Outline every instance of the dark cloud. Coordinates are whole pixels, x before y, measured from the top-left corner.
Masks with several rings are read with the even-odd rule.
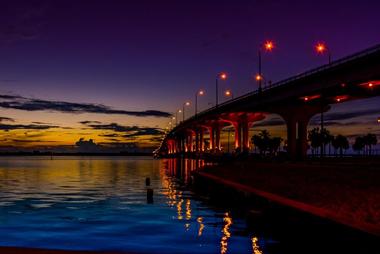
[[[130,126],[126,126],[120,125],[116,123],[111,123],[109,124],[85,124],[89,127],[96,130],[107,130],[122,133],[124,134],[111,133],[101,134],[98,136],[109,137],[120,137],[131,138],[140,136],[155,135],[159,135],[163,134],[163,130],[157,127],[148,127]]]
[[[266,120],[255,123],[254,124],[255,127],[274,126],[281,126],[287,124],[283,121],[285,120],[279,119],[269,119],[271,120]]]
[[[80,121],[79,123],[86,125],[89,124],[99,124],[102,122],[98,121],[91,121],[87,120],[85,121]]]
[[[325,116],[325,120],[346,120],[358,117],[368,116],[373,115],[380,114],[380,109],[364,109],[366,110],[362,110],[351,112],[344,112],[330,113],[326,113]]]
[[[23,129],[28,130],[45,130],[53,128],[59,128],[59,126],[51,125],[46,125],[28,124],[30,125],[16,124],[12,125],[6,124],[0,124],[0,130],[8,131],[13,130]]]
[[[11,138],[12,142],[19,143],[38,143],[42,142],[46,143],[46,142],[50,143],[54,143],[59,141],[47,140],[49,141],[43,140],[39,140],[23,139],[12,139]]]
[[[115,114],[135,116],[142,117],[168,117],[172,115],[166,112],[154,110],[136,111],[117,110],[101,104],[97,104],[75,103],[60,101],[52,101],[28,98],[20,96],[8,95],[0,95],[0,99],[4,99],[0,103],[0,107],[4,108],[13,109],[23,110],[28,111],[52,111],[66,113],[85,113],[108,114]]]
[[[100,134],[97,136],[104,137],[113,137],[113,138],[117,137],[121,137],[122,135],[114,133],[110,134]]]
[[[93,139],[85,140],[84,138],[80,138],[75,144],[79,152],[97,152],[100,150],[100,146],[99,145],[95,143]]]
[[[0,122],[6,121],[10,122],[14,122],[16,121],[12,118],[6,117],[0,117]]]

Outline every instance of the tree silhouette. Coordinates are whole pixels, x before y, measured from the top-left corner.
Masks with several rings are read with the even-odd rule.
[[[321,130],[317,127],[318,128],[314,128],[308,132],[308,138],[310,142],[310,146],[312,147],[312,154],[315,155],[315,150],[316,152],[317,148],[320,148],[320,151],[322,151],[322,147],[325,148],[326,146],[327,145],[331,143],[333,139],[333,137],[328,130],[324,128]],[[327,149],[323,149],[324,151]]]
[[[360,155],[361,151],[365,148],[365,142],[364,137],[359,137],[361,136],[357,137],[356,136],[355,142],[352,146],[353,150],[358,152]]]
[[[337,135],[333,140],[332,143],[333,147],[337,150],[339,149],[340,156],[342,157],[343,155],[343,149],[345,150],[349,148],[349,144],[348,140],[345,136],[341,135]]]
[[[259,134],[252,136],[251,140],[254,145],[258,148],[261,155],[264,155],[267,151],[271,154],[273,154],[277,152],[281,144],[282,140],[282,138],[278,137],[274,137],[272,138],[267,130],[262,130]]]
[[[377,144],[377,138],[375,134],[371,134],[369,133],[363,137],[364,141],[364,143],[367,147],[368,145],[368,153],[371,157],[372,151],[372,146]]]
[[[321,137],[319,132],[319,128],[314,128],[308,132],[308,138],[310,142],[310,146],[312,147],[312,152],[313,156],[315,155],[315,151],[316,149],[321,147],[322,143]]]

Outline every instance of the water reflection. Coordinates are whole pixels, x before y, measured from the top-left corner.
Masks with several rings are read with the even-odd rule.
[[[0,245],[7,245],[44,248],[101,250],[108,249],[148,253],[189,253],[211,253],[222,252],[239,253],[251,253],[251,237],[244,232],[245,222],[235,219],[232,226],[232,214],[212,208],[188,189],[187,185],[191,184],[191,171],[206,164],[200,160],[156,160],[137,158],[85,158],[67,157],[52,160],[16,157],[18,158],[3,158],[0,162],[0,236]],[[154,204],[146,204],[146,194],[147,188],[145,182],[148,176],[151,180],[149,188],[154,189]],[[241,232],[235,235],[235,231]]]
[[[258,244],[258,238],[256,237],[252,237],[252,246],[253,254],[262,254],[264,253],[260,250],[260,246]]]
[[[224,223],[224,225],[222,231],[223,234],[220,242],[221,250],[221,254],[223,254],[227,253],[228,247],[228,240],[231,236],[230,227],[232,224],[232,219],[229,215],[229,213],[225,213],[225,215],[223,219]]]

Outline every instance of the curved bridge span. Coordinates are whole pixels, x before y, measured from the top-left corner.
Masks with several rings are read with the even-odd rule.
[[[249,149],[249,129],[254,122],[262,120],[269,114],[275,113],[282,117],[287,127],[287,150],[291,158],[302,158],[306,156],[308,147],[307,140],[307,127],[310,120],[314,115],[329,111],[331,104],[373,97],[380,95],[380,45],[338,60],[331,63],[276,83],[271,86],[244,95],[199,113],[182,122],[167,134],[156,152],[162,155],[190,152],[202,153],[206,151],[216,152],[220,151],[220,132],[222,128],[229,125],[235,127],[234,144],[236,151],[245,151]],[[210,138],[210,147],[204,148],[204,135],[208,131]]]

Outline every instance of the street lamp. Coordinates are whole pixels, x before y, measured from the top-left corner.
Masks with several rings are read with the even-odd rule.
[[[377,122],[380,123],[380,117],[378,117]]]
[[[327,47],[325,43],[320,42],[315,45],[315,49],[317,53],[322,55],[326,53],[328,54],[328,64],[331,64],[331,52],[328,47]]]
[[[317,53],[322,55],[327,52],[328,56],[328,63],[330,66],[331,62],[331,52],[324,42],[319,42],[315,45],[315,49]],[[320,118],[321,126],[321,135],[323,135],[324,125],[324,117],[323,110],[324,112],[323,105],[324,99],[323,94],[324,96],[323,81],[322,83],[321,100],[321,114]],[[324,147],[322,144],[321,149],[321,157],[325,156],[324,155]]]
[[[183,122],[185,119],[185,106],[189,106],[190,104],[190,102],[188,101],[184,103],[183,104],[183,108],[182,112],[183,118]]]
[[[198,111],[198,107],[197,109],[198,105],[197,105],[198,103],[198,96],[203,96],[205,94],[204,90],[199,90],[195,95],[195,115],[197,115]]]
[[[229,89],[225,91],[224,94],[226,97],[231,97],[232,100],[234,97],[232,91]]]
[[[176,123],[176,127],[178,124],[178,113],[182,113],[182,110],[180,109],[176,111],[176,115],[175,117]]]
[[[218,104],[218,92],[219,94],[218,90],[219,92],[218,81],[221,80],[226,80],[227,78],[227,74],[222,72],[223,73],[218,74],[216,77],[216,104],[215,104],[217,108]]]
[[[263,91],[262,90],[262,81],[263,77],[262,72],[262,66],[261,53],[263,48],[266,52],[271,52],[275,47],[274,41],[268,40],[261,44],[258,51],[258,73],[255,78],[259,85],[259,92]]]

